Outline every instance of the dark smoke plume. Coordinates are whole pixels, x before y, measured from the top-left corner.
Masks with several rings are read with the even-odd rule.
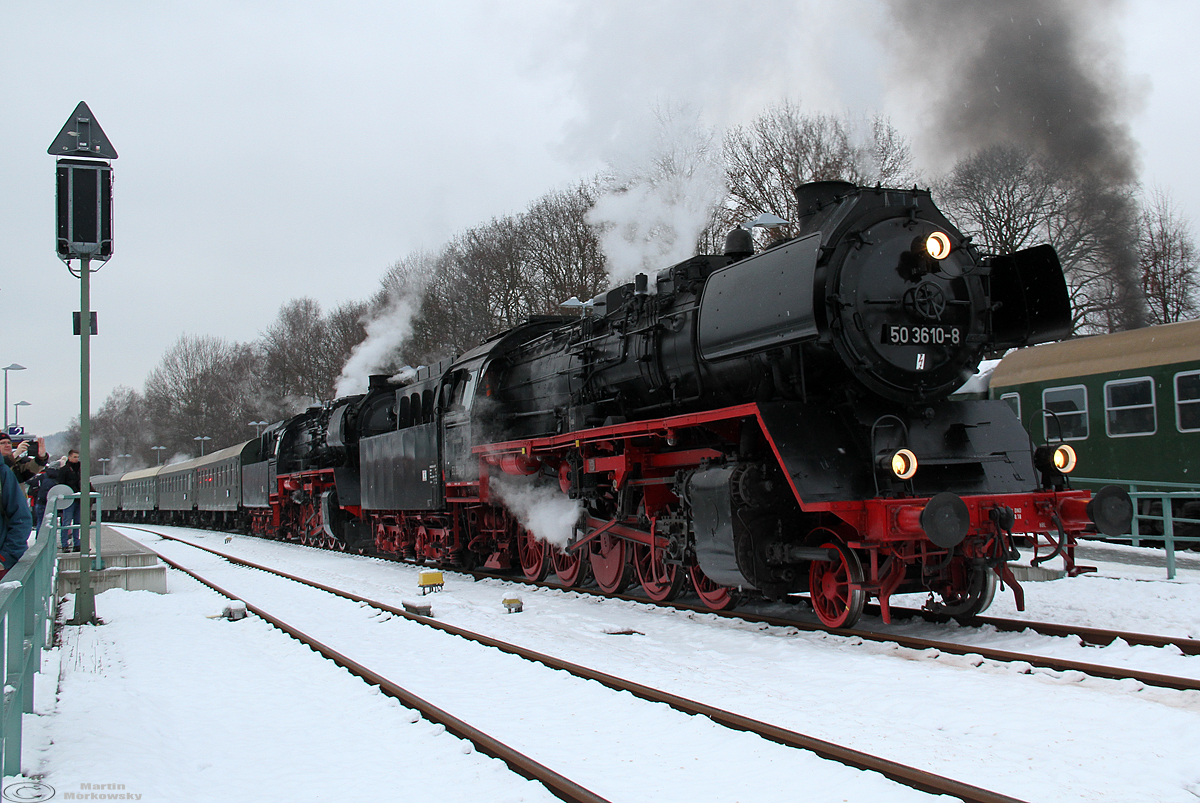
[[[912,78],[933,93],[931,133],[945,152],[959,156],[993,145],[1013,145],[1028,149],[1103,189],[1096,201],[1111,225],[1106,229],[1113,233],[1101,246],[1113,263],[1117,327],[1134,328],[1145,323],[1134,241],[1129,237],[1138,213],[1130,192],[1138,173],[1136,146],[1126,122],[1133,106],[1129,84],[1116,65],[1117,56],[1101,34],[1118,5],[1110,0],[989,0],[980,3],[957,0],[891,0],[894,16],[908,37],[901,75]]]

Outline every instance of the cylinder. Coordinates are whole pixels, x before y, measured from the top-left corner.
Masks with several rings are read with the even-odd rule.
[[[514,454],[504,454],[500,460],[500,467],[505,473],[513,475],[530,475],[536,473],[542,465],[539,459],[522,454]]]

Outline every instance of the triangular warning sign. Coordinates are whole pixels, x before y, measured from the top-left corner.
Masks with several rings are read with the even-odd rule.
[[[86,103],[81,101],[67,121],[49,148],[47,153],[57,156],[84,156],[93,158],[114,159],[119,158],[117,153],[91,112]]]

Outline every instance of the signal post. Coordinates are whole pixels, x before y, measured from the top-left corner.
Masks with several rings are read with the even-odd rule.
[[[74,333],[80,336],[80,460],[81,486],[80,513],[80,585],[75,602],[75,614],[70,624],[95,623],[94,595],[90,579],[90,530],[91,520],[90,475],[90,336],[97,334],[96,314],[90,310],[90,277],[92,261],[106,262],[112,256],[112,169],[109,161],[118,155],[85,102],[81,101],[47,151],[57,157],[56,170],[57,254],[81,283],[81,311],[74,314]],[[78,273],[70,266],[73,259],[80,260]]]

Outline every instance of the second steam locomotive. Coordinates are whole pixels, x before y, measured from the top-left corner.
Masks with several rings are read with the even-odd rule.
[[[947,401],[987,352],[1057,339],[1070,333],[1069,299],[1057,256],[1049,245],[985,259],[938,210],[927,192],[824,182],[799,187],[798,234],[755,254],[746,230],[732,232],[724,255],[695,257],[596,297],[590,316],[537,318],[399,382],[373,376],[368,393],[331,401],[263,431],[260,438],[203,459],[154,471],[159,486],[191,476],[193,505],[126,504],[127,486],[155,478],[125,475],[104,505],[121,516],[241,526],[268,536],[459,566],[517,569],[533,580],[553,573],[568,588],[591,582],[613,595],[637,582],[652,600],[673,600],[689,583],[709,608],[726,609],[748,595],[774,599],[806,594],[825,626],[851,626],[870,597],[879,601],[886,622],[894,593],[928,592],[932,609],[960,617],[985,610],[1002,579],[1023,599],[1010,567],[1020,534],[1042,535],[1068,555],[1082,532],[1124,533],[1133,514],[1128,494],[1112,486],[1093,493],[1070,489],[1064,477],[1075,461],[1067,443],[1034,446],[1004,401]],[[203,508],[206,489],[225,508]]]

